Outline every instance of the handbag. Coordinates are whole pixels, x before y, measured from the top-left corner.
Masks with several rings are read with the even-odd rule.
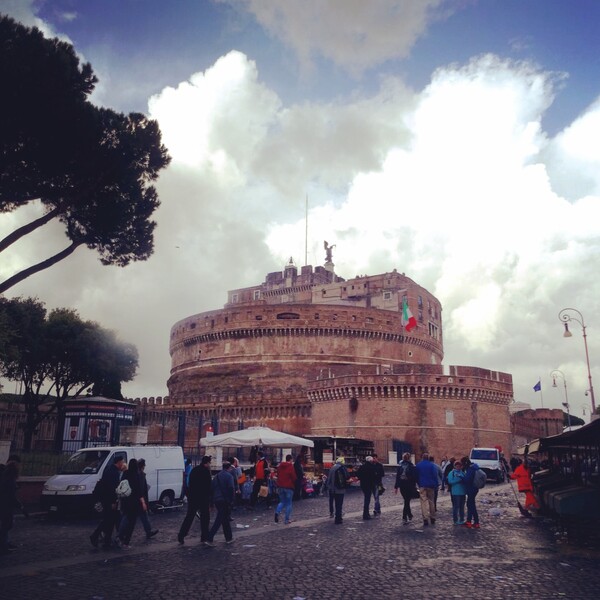
[[[413,499],[418,499],[420,498],[420,494],[418,489],[415,487],[411,489],[410,498]]]
[[[128,480],[122,479],[119,484],[115,490],[115,492],[118,498],[126,498],[130,496],[132,492],[130,485]]]
[[[258,495],[260,497],[267,497],[269,493],[269,487],[266,485],[261,485],[259,490]]]
[[[379,484],[378,487],[378,494],[379,496],[383,495],[385,491],[385,487],[381,484]]]

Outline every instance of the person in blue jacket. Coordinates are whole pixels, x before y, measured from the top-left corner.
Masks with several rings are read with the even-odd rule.
[[[449,473],[447,479],[450,486],[454,526],[455,525],[465,525],[465,512],[466,486],[464,482],[465,478],[465,474],[461,461],[455,461],[452,469]]]
[[[476,497],[479,491],[479,490],[474,484],[474,476],[479,467],[476,463],[472,463],[468,457],[463,457],[462,461],[466,469],[465,474],[464,482],[466,489],[467,518],[463,527],[479,529],[480,527],[479,517],[476,505]]]
[[[214,536],[222,525],[226,543],[229,544],[233,542],[232,530],[230,521],[231,509],[234,500],[235,492],[234,478],[229,470],[231,466],[229,462],[224,462],[222,470],[212,479],[211,488],[211,493],[212,501],[218,511],[214,522],[209,532],[208,539],[204,544],[208,546],[214,546]]]
[[[417,476],[423,520],[423,525],[435,524],[436,518],[435,501],[434,503],[435,493],[439,483],[437,466],[429,460],[429,453],[426,452],[422,454],[422,459],[416,466]]]

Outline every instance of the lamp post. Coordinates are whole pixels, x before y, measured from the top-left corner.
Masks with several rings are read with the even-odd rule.
[[[568,422],[568,428],[571,429],[571,421],[569,401],[568,402],[567,384],[566,379],[562,371],[555,369],[549,374],[553,379],[552,387],[558,387],[556,381],[556,377],[562,378],[564,385],[565,401],[561,404],[566,408],[567,412]]]
[[[585,350],[589,384],[589,391],[591,399],[592,411],[594,415],[596,411],[596,407],[590,367],[588,347],[587,342],[586,327],[582,313],[576,309],[572,308],[565,308],[560,311],[558,316],[560,321],[564,323],[565,330],[562,337],[571,337],[572,335],[567,324],[572,321],[579,323],[582,328]],[[576,313],[574,315],[570,313]]]

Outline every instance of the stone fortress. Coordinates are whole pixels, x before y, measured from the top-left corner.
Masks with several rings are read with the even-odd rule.
[[[170,333],[171,374],[168,383],[169,397],[155,404],[147,399],[138,400],[136,413],[147,412],[147,422],[160,422],[160,413],[166,410],[184,420],[185,446],[194,446],[209,426],[217,434],[254,425],[263,425],[300,435],[354,437],[372,441],[380,455],[387,457],[387,450],[421,452],[427,449],[436,456],[467,453],[472,446],[501,446],[510,452],[511,430],[508,406],[513,400],[512,375],[476,367],[443,365],[442,307],[439,301],[425,289],[398,271],[344,280],[335,273],[331,247],[325,242],[326,260],[324,266],[297,268],[291,259],[282,272],[269,273],[260,285],[230,291],[224,308],[190,316],[174,324]],[[418,325],[409,332],[402,326],[402,302],[406,302]]]

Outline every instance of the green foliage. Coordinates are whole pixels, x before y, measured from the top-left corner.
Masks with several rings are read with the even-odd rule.
[[[26,432],[26,449],[35,429],[47,415],[56,412],[60,418],[64,411],[64,402],[68,397],[77,396],[92,386],[105,392],[110,391],[120,397],[120,383],[134,378],[138,364],[138,354],[135,346],[119,341],[115,333],[100,326],[96,322],[82,320],[76,311],[68,309],[54,309],[48,315],[42,303],[35,299],[10,299],[0,298],[0,323],[4,323],[0,333],[7,341],[0,349],[0,375],[10,380],[20,382],[23,387],[23,401],[27,415]],[[58,426],[56,435],[62,435],[62,429]]]
[[[0,252],[54,218],[63,223],[70,243],[63,251],[23,270],[0,284],[0,294],[32,274],[49,267],[68,256],[81,244],[97,251],[103,264],[125,266],[132,261],[147,259],[153,253],[153,235],[155,224],[151,218],[160,201],[152,184],[171,159],[162,143],[158,123],[136,112],[126,115],[92,105],[87,99],[97,81],[90,64],[81,65],[72,46],[57,39],[47,40],[37,28],[27,28],[6,17],[0,17],[0,132],[0,212],[10,212],[30,201],[40,199],[46,210],[45,215],[15,230],[0,241]]]

